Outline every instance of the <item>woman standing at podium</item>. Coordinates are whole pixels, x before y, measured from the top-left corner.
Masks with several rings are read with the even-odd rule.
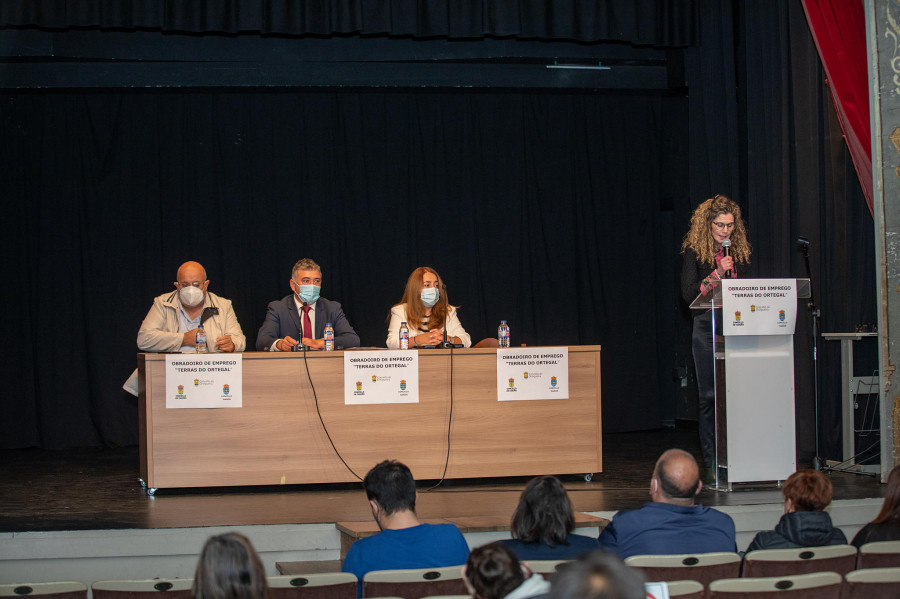
[[[409,277],[400,303],[392,307],[386,344],[388,348],[398,349],[400,345],[399,334],[402,321],[406,322],[409,328],[409,349],[419,346],[433,347],[444,341],[444,333],[446,329],[447,341],[467,347],[471,347],[471,340],[458,319],[456,307],[449,305],[445,287],[442,280],[436,271],[429,267],[419,267],[414,270]]]
[[[739,206],[726,196],[718,195],[702,203],[696,208],[691,218],[690,228],[682,243],[683,262],[681,278],[682,296],[689,305],[698,295],[707,295],[716,287],[721,279],[738,277],[738,265],[749,265],[751,249]],[[698,386],[698,423],[702,455],[707,471],[707,480],[715,478],[715,395],[712,315],[709,310],[696,310],[693,317],[692,349]],[[722,247],[727,239],[731,247]],[[716,331],[721,335],[721,322]]]

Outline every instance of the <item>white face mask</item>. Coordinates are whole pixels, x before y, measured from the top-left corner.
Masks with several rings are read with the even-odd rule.
[[[184,287],[179,290],[179,297],[182,304],[188,307],[194,307],[198,305],[203,301],[204,297],[203,291],[192,285],[190,286]]]
[[[427,307],[433,307],[437,302],[440,296],[439,290],[435,287],[421,289],[420,297],[423,304]]]

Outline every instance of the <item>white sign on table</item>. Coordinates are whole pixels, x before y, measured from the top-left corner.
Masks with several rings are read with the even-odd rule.
[[[497,349],[497,381],[498,401],[557,399],[569,398],[568,381],[568,347],[545,347],[541,348]]]
[[[797,285],[795,279],[726,279],[722,281],[723,335],[792,335],[795,330],[797,310]]]
[[[204,354],[167,354],[165,372],[166,408],[242,408],[242,354],[206,353]]]
[[[419,366],[417,350],[382,350],[380,351],[348,351],[344,353],[344,392],[346,405],[404,403],[419,403]]]

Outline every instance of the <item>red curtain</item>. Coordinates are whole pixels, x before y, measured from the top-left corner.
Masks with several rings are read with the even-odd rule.
[[[829,87],[848,147],[870,211],[873,212],[873,192],[866,39],[865,20],[862,0],[801,0],[820,57],[824,66]]]

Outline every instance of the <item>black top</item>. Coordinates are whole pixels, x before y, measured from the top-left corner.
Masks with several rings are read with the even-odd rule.
[[[834,527],[828,513],[816,511],[798,511],[783,515],[773,531],[762,531],[756,535],[747,550],[796,548],[846,544],[847,540],[843,532],[839,529]]]
[[[689,305],[700,293],[700,283],[705,278],[715,269],[712,266],[702,263],[692,249],[686,248],[683,254],[683,259],[681,277],[681,284],[682,296],[685,302]]]
[[[900,540],[900,517],[896,515],[880,523],[870,523],[865,526],[856,534],[851,543],[858,548],[867,543],[874,542],[889,541]]]

